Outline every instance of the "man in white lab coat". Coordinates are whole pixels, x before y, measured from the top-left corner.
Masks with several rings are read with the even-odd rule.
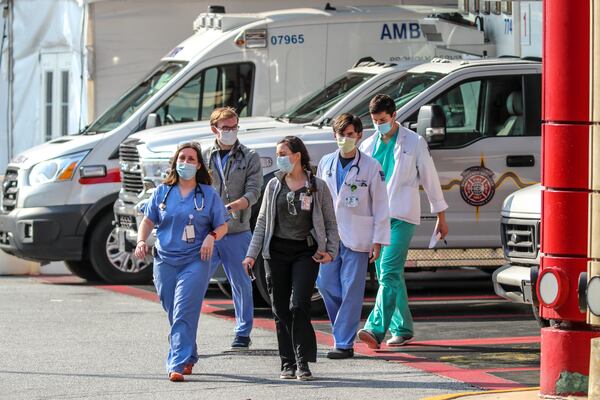
[[[326,182],[332,195],[340,239],[338,256],[330,263],[321,265],[317,281],[318,288],[323,297],[330,321],[335,342],[327,357],[331,359],[345,359],[353,356],[353,344],[360,321],[368,264],[379,257],[381,246],[390,243],[390,226],[387,190],[380,164],[375,160],[357,149],[357,144],[362,137],[362,123],[359,117],[349,114],[342,114],[334,121],[333,128],[339,150],[324,156],[319,163],[317,175]]]
[[[369,110],[376,129],[375,134],[365,140],[359,148],[365,153],[372,156],[381,164],[387,185],[391,223],[391,245],[383,247],[381,256],[376,264],[376,269],[379,285],[375,305],[363,329],[358,332],[358,337],[371,348],[379,348],[388,330],[391,330],[392,338],[387,341],[387,346],[401,346],[413,338],[413,320],[409,309],[406,285],[404,279],[404,267],[409,247],[415,228],[420,222],[420,204],[419,187],[422,186],[429,200],[431,212],[437,215],[437,232],[442,239],[449,233],[444,211],[448,206],[444,199],[436,169],[425,139],[412,131],[399,125],[396,119],[396,106],[394,100],[388,95],[378,94],[370,101]]]

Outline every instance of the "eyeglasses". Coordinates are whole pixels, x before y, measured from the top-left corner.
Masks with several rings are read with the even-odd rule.
[[[296,192],[291,191],[287,193],[286,198],[288,205],[288,212],[292,215],[297,215],[297,211],[294,203],[295,193]]]
[[[232,127],[226,126],[224,126],[220,128],[216,128],[221,132],[224,133],[237,132],[239,128],[239,126],[237,125]]]

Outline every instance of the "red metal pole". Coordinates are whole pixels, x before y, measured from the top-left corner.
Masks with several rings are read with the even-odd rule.
[[[542,179],[543,188],[542,201],[541,243],[542,256],[537,288],[540,301],[540,316],[554,321],[553,327],[542,329],[540,395],[545,396],[561,396],[587,394],[587,379],[589,372],[590,339],[600,337],[600,333],[586,323],[586,314],[579,309],[578,282],[580,273],[586,272],[589,259],[589,248],[592,238],[590,234],[590,209],[592,166],[592,127],[600,121],[593,118],[593,71],[596,56],[600,67],[600,57],[593,54],[593,0],[544,0],[543,88]]]

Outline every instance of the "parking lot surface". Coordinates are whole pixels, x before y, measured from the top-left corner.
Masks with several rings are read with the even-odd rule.
[[[234,353],[228,349],[232,338],[231,302],[215,291],[210,291],[201,319],[198,342],[201,359],[192,376],[181,385],[168,382],[164,366],[168,327],[166,316],[158,303],[151,287],[107,286],[89,284],[71,276],[40,277],[36,278],[22,277],[0,277],[0,399],[164,399],[187,398],[268,399],[281,398],[330,399],[364,398],[375,399],[418,399],[434,395],[474,390],[473,386],[439,374],[431,373],[406,362],[390,362],[362,353],[353,360],[333,361],[325,358],[328,335],[320,330],[319,362],[311,369],[318,379],[310,382],[284,381],[278,380],[279,364],[276,349],[276,340],[268,310],[259,310],[251,351]]]

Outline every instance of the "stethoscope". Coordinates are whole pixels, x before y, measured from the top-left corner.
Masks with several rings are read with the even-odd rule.
[[[357,149],[358,154],[358,158],[356,162],[357,163],[352,164],[352,165],[346,174],[346,178],[349,175],[353,168],[356,168],[356,172],[355,181],[356,179],[360,173],[360,165],[359,165],[361,158],[361,152]],[[337,160],[337,157],[333,157],[330,163],[329,169],[326,173],[327,177],[331,177],[333,173],[332,173],[334,162],[338,161]],[[343,184],[350,186],[345,180]]]
[[[201,211],[203,210],[205,205],[204,202],[204,195],[203,190],[200,184],[197,184],[194,190],[194,209],[197,211]],[[159,208],[161,211],[165,211],[167,206],[166,205],[167,200],[172,190],[176,185],[171,185],[173,186],[170,186],[161,203],[159,204]],[[201,205],[202,206],[198,207],[197,200],[197,195],[199,192],[202,196],[201,197]]]

